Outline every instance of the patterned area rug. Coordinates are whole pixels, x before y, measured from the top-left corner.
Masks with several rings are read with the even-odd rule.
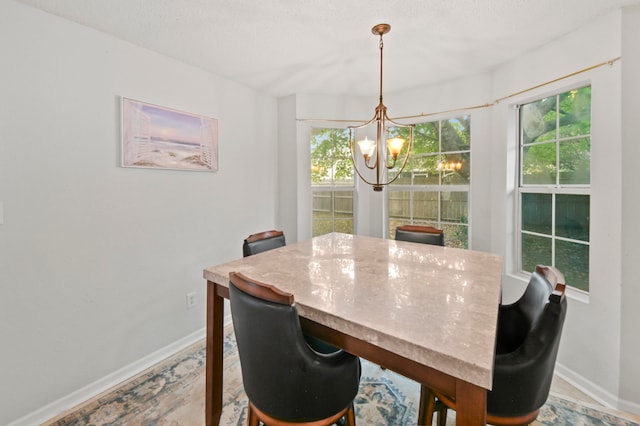
[[[149,370],[113,389],[46,423],[47,426],[97,426],[108,425],[147,426],[199,426],[204,424],[205,362],[205,349],[203,341],[184,350]],[[381,426],[416,424],[420,388],[417,383],[363,360],[362,365],[363,369],[359,392],[355,402],[356,417],[358,425]],[[224,406],[220,424],[230,426],[245,426],[247,399],[243,390],[239,360],[237,355],[232,327],[225,329],[224,352]],[[551,395],[534,425],[611,425],[630,426],[638,423]],[[455,412],[449,411],[447,424],[455,425]]]

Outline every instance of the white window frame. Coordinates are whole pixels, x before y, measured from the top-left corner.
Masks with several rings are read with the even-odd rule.
[[[558,181],[560,173],[557,173],[556,184],[550,185],[522,185],[522,163],[524,146],[522,142],[520,112],[521,106],[546,98],[559,95],[575,89],[592,86],[591,82],[582,82],[565,87],[524,100],[514,105],[516,140],[516,169],[517,175],[515,185],[515,208],[514,229],[515,275],[529,278],[532,272],[523,270],[522,253],[522,234],[550,237],[549,235],[522,230],[522,194],[529,193],[550,194],[552,198],[552,207],[551,240],[556,240],[572,242],[586,245],[589,249],[591,258],[591,248],[592,230],[590,225],[589,232],[589,241],[575,240],[568,238],[556,236],[555,224],[556,218],[556,195],[589,195],[591,200],[592,194],[591,184],[581,184],[561,185]],[[559,138],[554,139],[556,146],[556,170],[559,170],[559,149],[561,141],[574,139],[575,137]],[[571,287],[571,291],[581,299],[586,300],[590,292],[572,286],[566,283]],[[555,244],[552,244],[551,258],[553,266],[555,266]],[[556,129],[559,129],[559,116],[556,116]],[[593,128],[591,128],[588,137],[592,141]],[[593,112],[591,118],[591,127],[593,124]],[[591,100],[591,110],[593,107],[593,100]],[[589,282],[589,290],[592,287]]]

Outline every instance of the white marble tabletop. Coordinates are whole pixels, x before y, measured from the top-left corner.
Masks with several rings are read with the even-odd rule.
[[[293,294],[300,315],[342,332],[359,338],[460,379],[491,390],[495,338],[502,270],[502,257],[489,253],[337,233],[333,233],[205,269],[203,278],[227,287],[229,271],[240,272],[251,278],[268,283]]]

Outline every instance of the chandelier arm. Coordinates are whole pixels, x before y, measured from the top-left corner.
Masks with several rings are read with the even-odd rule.
[[[372,164],[369,163],[369,160],[365,159],[365,165],[367,168],[372,170],[376,169],[377,165],[375,162]]]
[[[348,126],[346,127],[349,129],[359,129],[369,125],[377,120],[378,116],[379,115],[375,114],[374,115],[371,119],[364,123],[360,125]]]
[[[379,182],[376,183],[368,181],[366,178],[364,178],[356,168],[356,171],[358,175],[364,182],[374,187],[374,191],[376,186],[380,188],[384,186],[389,186],[387,185],[391,184],[397,180],[400,175],[401,172],[404,168],[408,159],[408,154],[403,161],[403,165],[399,172],[392,178],[394,179],[388,180],[389,181],[383,183]]]
[[[367,184],[375,187],[377,185],[386,185],[380,183],[372,182],[365,178],[354,164],[354,169],[355,169],[357,174],[361,179],[363,181]]]
[[[391,123],[396,127],[400,127],[404,128],[415,127],[415,124],[402,124],[397,122],[385,115],[385,121],[387,121]]]

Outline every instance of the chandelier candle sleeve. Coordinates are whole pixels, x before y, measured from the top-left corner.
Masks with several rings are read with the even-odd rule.
[[[382,36],[390,31],[390,24],[378,24],[371,29],[372,33],[380,37],[379,45],[380,53],[380,90],[379,103],[375,110],[374,117],[360,126],[349,126],[350,136],[350,149],[355,171],[364,182],[373,186],[373,191],[382,191],[383,187],[395,181],[400,175],[406,165],[413,143],[413,136],[414,124],[406,125],[398,123],[389,118],[387,114],[387,107],[383,104],[382,87],[383,41]],[[375,181],[366,178],[358,166],[356,158],[356,131],[374,125],[376,126],[376,141],[371,140],[367,137],[357,142],[363,157],[366,168],[375,171]],[[393,176],[389,176],[389,171],[395,168],[397,161],[405,146],[405,140],[393,133],[402,128],[409,129],[409,141],[402,157],[401,164]]]
[[[375,152],[376,148],[376,144],[375,141],[368,139],[366,136],[364,140],[357,141],[361,151],[365,158],[365,161],[368,161],[369,158],[372,157]]]
[[[401,138],[397,138],[388,139],[387,143],[389,151],[395,160],[398,156],[401,151],[405,141]]]

